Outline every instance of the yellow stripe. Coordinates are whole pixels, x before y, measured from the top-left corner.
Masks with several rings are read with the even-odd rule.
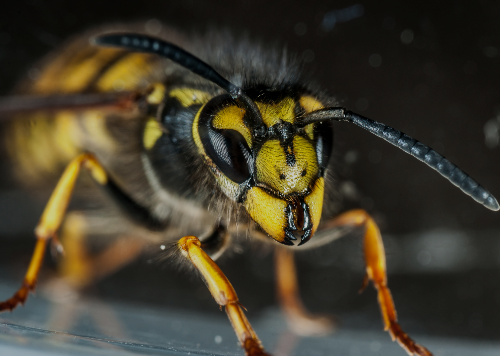
[[[67,58],[62,57],[63,63],[57,63],[50,65],[47,69],[43,71],[41,78],[35,83],[34,87],[36,92],[50,93],[55,92],[59,93],[64,92],[77,92],[85,89],[88,85],[105,65],[111,61],[124,51],[113,49],[100,49],[96,51],[95,48],[89,47],[81,50],[83,55],[76,56],[70,60],[70,63],[64,62]]]
[[[101,91],[111,91],[134,90],[150,85],[146,80],[151,74],[151,59],[154,55],[150,55],[141,53],[131,53],[120,60],[107,70],[96,83],[97,88]]]
[[[150,149],[154,146],[157,140],[161,137],[163,133],[160,126],[159,122],[153,117],[152,117],[147,120],[144,130],[143,139],[143,144],[145,148],[149,150]]]
[[[81,114],[81,121],[85,129],[88,133],[88,137],[92,140],[92,143],[109,152],[110,153],[114,151],[116,147],[116,143],[113,137],[109,132],[107,128],[107,123],[105,114],[99,111],[86,111]]]
[[[198,104],[204,104],[211,99],[211,95],[207,92],[195,89],[189,88],[177,88],[170,91],[169,96],[176,99],[180,102],[183,107],[187,107]]]
[[[32,115],[32,121],[26,121],[21,119],[13,123],[11,130],[11,134],[6,137],[6,143],[10,154],[15,158],[17,166],[21,169],[20,174],[27,180],[39,178],[40,173],[51,172],[57,171],[61,165],[75,157],[80,151],[79,145],[81,140],[81,130],[73,112],[63,111],[52,116],[42,113],[37,113]]]
[[[64,111],[58,113],[55,119],[55,125],[53,133],[41,133],[49,137],[53,136],[57,146],[57,150],[63,160],[69,160],[75,157],[81,151],[78,147],[81,140],[81,134],[76,117],[74,112],[68,111]]]

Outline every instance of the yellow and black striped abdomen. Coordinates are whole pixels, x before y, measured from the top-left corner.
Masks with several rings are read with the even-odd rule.
[[[107,127],[106,112],[99,110],[46,112],[41,111],[28,116],[16,117],[7,131],[6,142],[8,151],[14,162],[21,179],[34,182],[48,175],[57,174],[68,161],[84,150],[111,150],[118,144],[108,132]],[[161,74],[157,67],[158,59],[154,56],[115,49],[97,47],[89,44],[89,37],[71,42],[59,52],[47,58],[41,66],[37,79],[25,84],[21,92],[28,95],[52,95],[76,93],[89,93],[119,91],[129,91],[145,89]]]

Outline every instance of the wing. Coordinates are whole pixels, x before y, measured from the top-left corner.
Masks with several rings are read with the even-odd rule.
[[[27,114],[42,111],[51,112],[65,110],[77,111],[84,110],[131,110],[145,96],[141,93],[132,91],[124,92],[94,93],[60,94],[62,95],[44,95],[12,96],[0,97],[0,120],[9,120],[20,114]]]

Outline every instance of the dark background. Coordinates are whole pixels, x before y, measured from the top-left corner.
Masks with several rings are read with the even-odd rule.
[[[500,3],[495,1],[408,1],[400,4],[390,1],[365,2],[343,1],[294,2],[286,1],[149,1],[132,3],[95,1],[75,2],[33,0],[11,2],[2,5],[0,16],[0,93],[5,94],[38,58],[51,51],[68,36],[89,27],[105,23],[155,19],[190,33],[200,33],[209,26],[229,29],[237,35],[247,34],[272,46],[283,45],[304,58],[307,70],[313,71],[315,80],[351,110],[394,127],[433,147],[475,178],[495,195],[500,196],[500,146],[498,139],[500,126]],[[436,173],[403,152],[356,127],[336,124],[336,169],[341,189],[352,192],[352,198],[344,201],[345,208],[363,207],[376,217],[386,238],[391,285],[401,317],[410,328],[422,334],[500,340],[500,215],[477,204]],[[356,291],[361,282],[360,239],[353,243],[340,241],[321,251],[307,253],[299,258],[301,282],[306,302],[311,308],[339,314],[348,327],[380,327],[374,293],[370,291],[358,298]],[[217,309],[198,281],[186,282],[183,276],[138,262],[99,286],[100,293],[111,298],[122,298],[148,303],[169,304],[216,313]],[[8,175],[9,165],[3,160],[0,181],[0,263],[5,271],[21,266],[14,279],[20,277],[31,251],[30,233],[44,204],[30,202],[30,193],[20,189]],[[255,313],[273,304],[272,260],[270,256],[258,257],[247,254],[221,263],[247,307]],[[461,249],[452,264],[441,262],[457,251]],[[129,283],[138,283],[140,287],[117,293]],[[352,313],[368,315],[361,324]],[[141,275],[146,270],[152,282],[145,282]],[[169,285],[169,292],[160,287],[164,283]],[[486,141],[485,127],[491,136]],[[349,254],[358,262],[350,263]]]

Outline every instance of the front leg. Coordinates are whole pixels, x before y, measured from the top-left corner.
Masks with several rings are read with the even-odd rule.
[[[407,351],[409,355],[426,356],[432,356],[432,354],[424,347],[414,342],[401,328],[397,321],[397,316],[395,307],[387,282],[385,252],[379,228],[371,216],[365,210],[352,210],[342,214],[326,224],[324,228],[328,229],[333,228],[349,226],[358,226],[364,228],[364,253],[366,265],[366,275],[363,288],[371,280],[378,293],[378,300],[385,326],[385,330],[389,332],[393,340],[397,340],[400,345]]]
[[[214,299],[221,307],[224,306],[227,314],[240,343],[247,356],[270,356],[264,350],[261,343],[244,314],[235,291],[231,284],[224,274],[214,261],[202,250],[200,240],[194,236],[185,236],[179,240],[177,244],[183,256],[191,262],[200,273],[203,279]]]

